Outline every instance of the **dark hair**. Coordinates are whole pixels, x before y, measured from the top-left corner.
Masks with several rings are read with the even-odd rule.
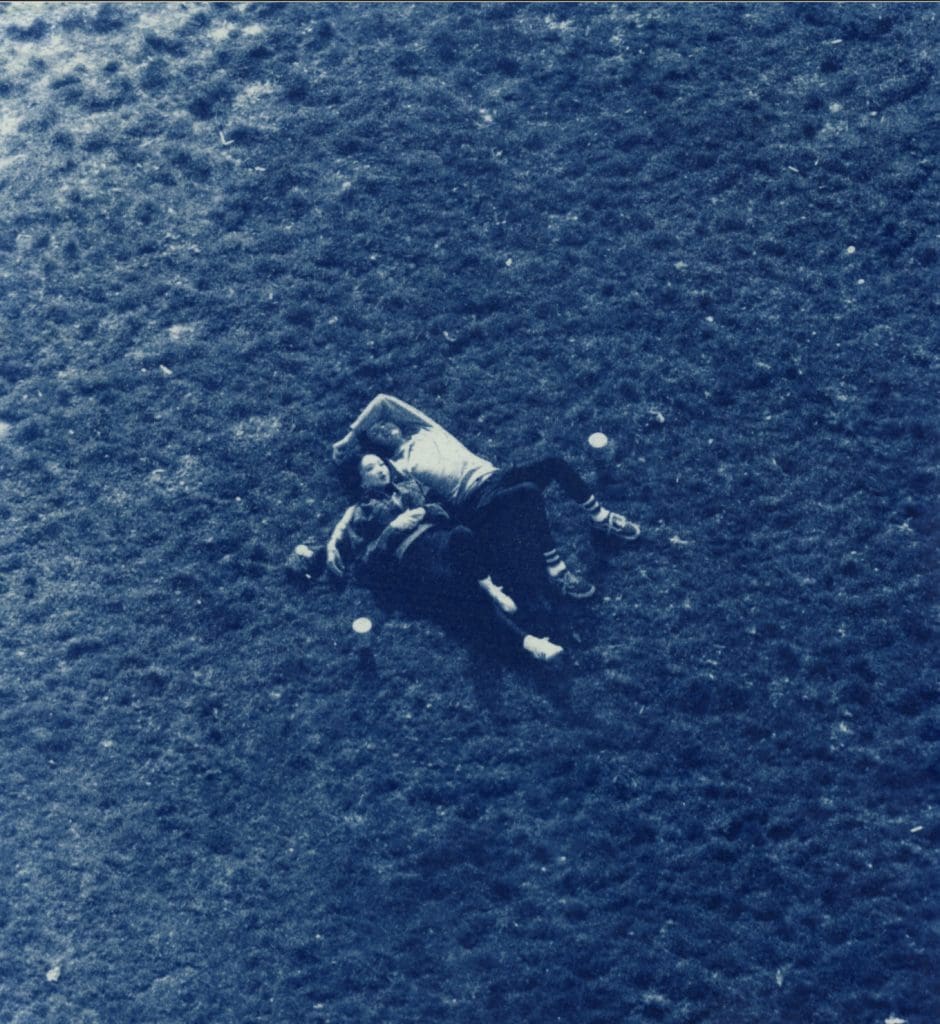
[[[343,451],[339,461],[335,461],[334,464],[344,490],[352,497],[357,495],[360,490],[359,464],[364,455],[368,454],[357,441],[348,445]]]
[[[379,420],[370,427],[366,429],[365,434],[370,445],[370,450],[378,454],[383,457],[393,454],[396,446],[391,444],[385,439],[383,439],[382,434],[384,428],[394,428],[400,431],[400,428],[392,420]]]
[[[387,468],[392,482],[400,481],[404,477],[385,456],[373,450],[367,450],[358,444],[354,449],[347,449],[341,461],[336,466],[344,488],[351,497],[358,498],[362,496],[363,488],[361,477],[361,462],[366,456],[370,455],[381,460]]]

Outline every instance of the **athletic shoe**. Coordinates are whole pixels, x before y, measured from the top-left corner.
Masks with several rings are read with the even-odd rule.
[[[576,600],[588,599],[594,595],[596,588],[592,584],[578,576],[569,569],[555,575],[549,575],[550,582],[565,597]]]
[[[539,638],[532,635],[525,635],[523,642],[523,648],[537,660],[548,662],[553,660],[561,654],[562,654],[564,649],[560,646],[554,643],[547,637]]]
[[[624,516],[615,512],[611,512],[602,520],[598,521],[592,519],[591,524],[592,529],[596,530],[606,536],[614,537],[626,541],[632,541],[638,538],[641,531],[639,525],[630,521]]]

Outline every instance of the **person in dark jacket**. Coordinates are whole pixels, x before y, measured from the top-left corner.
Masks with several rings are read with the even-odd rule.
[[[365,583],[390,584],[428,599],[448,599],[458,606],[475,598],[480,589],[490,598],[493,620],[501,632],[537,660],[552,661],[564,650],[547,637],[537,637],[516,621],[518,609],[515,601],[493,580],[492,558],[477,533],[466,526],[456,524],[441,505],[428,501],[427,489],[414,478],[397,473],[383,458],[369,453],[360,459],[359,469],[362,497],[347,509],[333,529],[326,546],[326,566],[334,575],[343,576],[350,572]]]

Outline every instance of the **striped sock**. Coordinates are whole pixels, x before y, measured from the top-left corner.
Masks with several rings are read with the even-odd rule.
[[[553,549],[544,553],[547,572],[550,576],[554,577],[564,572],[567,567],[564,561],[556,549]]]
[[[592,494],[581,506],[596,522],[602,522],[610,515],[609,511],[600,503],[596,497]]]

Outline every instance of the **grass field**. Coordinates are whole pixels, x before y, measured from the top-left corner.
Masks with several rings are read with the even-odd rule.
[[[0,1019],[11,1024],[495,1024],[933,1023],[940,1019],[938,987],[937,425],[937,6],[929,4],[4,4],[0,15]],[[590,473],[584,439],[597,429],[614,439],[619,459],[601,493],[644,528],[635,546],[597,547],[557,494],[547,498],[560,545],[600,591],[591,604],[557,608],[554,630],[568,652],[560,670],[522,663],[489,643],[346,586],[289,576],[284,564],[297,541],[324,537],[346,504],[329,447],[379,390],[416,404],[497,465],[559,452]],[[349,626],[358,614],[375,619],[374,662],[359,657]]]

